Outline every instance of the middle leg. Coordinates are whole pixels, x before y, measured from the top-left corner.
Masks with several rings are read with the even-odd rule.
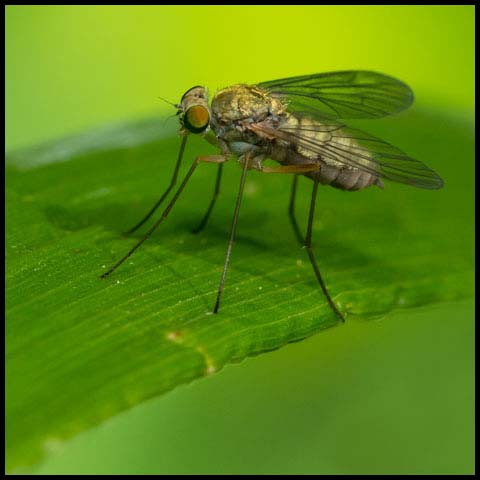
[[[213,197],[210,202],[208,209],[200,223],[197,227],[192,230],[192,233],[196,234],[201,232],[205,227],[208,221],[217,199],[220,189],[220,187],[222,172],[223,163],[219,163],[218,167],[216,180],[214,192]]]
[[[293,180],[288,210],[290,221],[296,237],[300,244],[304,245],[305,240],[302,235],[295,216],[295,205],[297,185],[298,179],[298,175],[294,175]]]

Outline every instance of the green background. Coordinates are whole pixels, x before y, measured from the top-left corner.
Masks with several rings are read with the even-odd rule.
[[[473,473],[473,301],[467,301],[408,312],[393,313],[376,322],[351,322],[307,340],[224,369],[220,373],[138,406],[60,446],[51,441],[49,459],[36,471],[43,473]],[[446,7],[6,7],[6,150],[66,135],[107,122],[172,112],[172,108],[156,99],[159,95],[175,102],[191,85],[206,84],[212,91],[233,83],[250,82],[330,70],[372,69],[399,77],[414,89],[417,108],[442,121],[473,126],[474,106],[474,7]],[[451,157],[460,169],[470,172],[472,159]],[[471,205],[459,204],[458,210],[473,213]],[[471,235],[471,229],[452,235]]]

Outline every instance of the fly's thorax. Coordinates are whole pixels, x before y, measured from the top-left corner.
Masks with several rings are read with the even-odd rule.
[[[212,122],[214,128],[242,123],[251,123],[263,121],[269,117],[279,117],[285,113],[285,107],[280,100],[274,98],[266,91],[255,86],[239,84],[224,89],[218,92],[213,99],[211,108],[212,112]]]
[[[183,127],[191,133],[200,133],[205,131],[209,127],[211,115],[208,103],[208,95],[205,87],[199,86],[195,86],[188,90],[183,96],[179,105],[180,121]]]

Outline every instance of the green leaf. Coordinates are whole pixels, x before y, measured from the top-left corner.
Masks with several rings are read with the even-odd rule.
[[[286,214],[291,178],[285,175],[263,175],[249,171],[234,248],[219,315],[211,315],[222,267],[240,173],[235,161],[225,165],[222,191],[208,227],[199,235],[190,234],[209,204],[215,181],[216,165],[200,165],[164,225],[109,279],[101,281],[99,275],[130,248],[141,233],[132,239],[121,235],[144,215],[168,185],[179,146],[179,138],[157,118],[124,124],[7,155],[6,174],[6,417],[7,469],[12,471],[38,461],[55,444],[149,398],[168,391],[178,385],[214,373],[228,363],[280,347],[338,323],[316,283],[306,252],[298,246]],[[397,309],[459,300],[473,295],[473,122],[469,119],[424,112],[416,112],[379,122],[370,122],[361,127],[395,144],[438,171],[445,180],[445,189],[433,192],[387,183],[384,191],[375,188],[353,193],[320,187],[314,229],[314,249],[327,286],[347,320],[377,318]],[[301,177],[296,211],[301,225],[305,225],[312,182]],[[198,137],[188,145],[181,176],[195,155],[215,151]]]

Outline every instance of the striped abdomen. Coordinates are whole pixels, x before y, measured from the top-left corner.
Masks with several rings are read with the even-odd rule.
[[[321,155],[307,148],[310,140],[322,145],[334,145],[352,150],[358,145],[354,139],[335,135],[340,127],[323,125],[312,119],[289,115],[282,124],[281,131],[292,133],[292,138],[302,138],[302,142],[277,140],[271,146],[269,157],[278,162],[285,165],[302,165],[315,163],[319,165],[319,171],[306,173],[304,175],[326,185],[330,185],[336,188],[353,191],[362,189],[372,185],[376,185],[383,189],[383,185],[378,176]]]

